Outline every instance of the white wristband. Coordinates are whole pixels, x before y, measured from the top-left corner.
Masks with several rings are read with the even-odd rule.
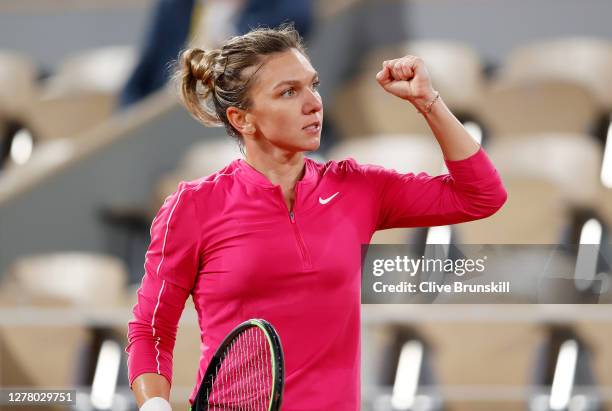
[[[170,403],[162,397],[153,397],[144,402],[142,406],[140,407],[140,411],[172,411]]]

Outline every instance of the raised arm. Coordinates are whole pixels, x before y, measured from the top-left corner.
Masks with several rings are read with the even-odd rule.
[[[444,103],[439,95],[433,88],[423,61],[416,56],[407,56],[396,60],[384,61],[382,70],[376,76],[378,83],[389,93],[410,102],[423,115],[430,126],[441,148],[449,173],[444,175],[432,176],[425,173],[413,174],[402,174],[380,167],[368,166],[361,168],[377,191],[376,196],[379,205],[376,229],[404,227],[446,225],[479,219],[489,216],[499,209],[505,202],[507,195],[497,171],[484,151],[474,140]]]

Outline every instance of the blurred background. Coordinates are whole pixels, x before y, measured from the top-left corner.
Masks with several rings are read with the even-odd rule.
[[[189,117],[166,80],[177,51],[189,44],[207,48],[256,24],[275,25],[289,18],[303,34],[314,67],[319,71],[326,115],[321,150],[310,155],[319,160],[351,158],[407,172],[445,173],[440,150],[426,124],[410,105],[383,93],[374,78],[383,60],[413,54],[424,58],[437,91],[478,142],[482,143],[501,174],[510,197],[502,210],[490,219],[450,227],[388,230],[376,233],[373,242],[405,244],[518,244],[589,245],[587,281],[563,297],[566,304],[514,305],[363,305],[362,410],[612,410],[612,310],[608,304],[580,304],[583,289],[609,290],[611,270],[609,227],[612,220],[612,2],[608,0],[379,0],[248,1],[244,0],[3,0],[0,4],[0,387],[76,388],[78,410],[132,410],[136,407],[127,383],[124,348],[128,323],[140,281],[151,221],[166,196],[176,190],[178,182],[210,174],[241,155],[237,147],[221,128],[204,128]],[[196,376],[200,334],[190,299],[181,320],[174,356],[173,409],[184,410]],[[567,254],[567,266],[576,265],[579,252]]]

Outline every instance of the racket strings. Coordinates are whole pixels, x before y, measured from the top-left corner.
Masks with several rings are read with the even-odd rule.
[[[251,327],[246,330],[235,339],[226,350],[222,360],[216,370],[217,376],[211,386],[207,387],[208,397],[208,410],[263,411],[268,411],[273,385],[273,378],[271,353],[267,339],[263,332],[257,327]]]

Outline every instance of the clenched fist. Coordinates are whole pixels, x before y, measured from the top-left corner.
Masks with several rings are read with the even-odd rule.
[[[436,95],[436,93],[432,86],[429,74],[422,59],[416,56],[407,55],[401,58],[384,61],[382,69],[377,73],[376,78],[379,83],[387,92],[412,103],[421,111],[427,103],[432,101]]]

